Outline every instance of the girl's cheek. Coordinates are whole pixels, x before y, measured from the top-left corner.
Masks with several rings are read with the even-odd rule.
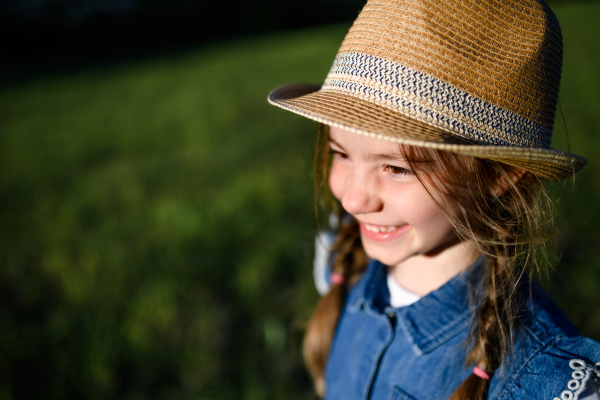
[[[405,187],[395,191],[391,196],[394,203],[394,208],[406,218],[406,222],[418,228],[434,230],[446,222],[446,218],[426,192],[417,181],[409,187]]]

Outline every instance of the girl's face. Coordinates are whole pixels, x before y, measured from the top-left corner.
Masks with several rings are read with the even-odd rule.
[[[341,203],[344,209],[355,217],[359,223],[362,242],[367,255],[389,266],[396,266],[413,257],[434,257],[460,243],[450,223],[410,169],[408,164],[401,155],[398,144],[349,132],[339,128],[330,127],[330,147],[333,154],[329,182],[332,193]],[[441,199],[434,190],[430,190],[437,200]]]

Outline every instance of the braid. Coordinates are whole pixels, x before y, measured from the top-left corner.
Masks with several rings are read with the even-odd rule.
[[[474,364],[482,370],[491,375],[501,365],[504,355],[503,349],[508,348],[508,343],[506,331],[508,327],[503,323],[506,319],[502,317],[505,313],[503,304],[507,304],[501,290],[497,289],[498,272],[501,268],[497,260],[493,260],[487,263],[487,282],[484,297],[476,313],[477,325],[472,335],[473,348],[467,358],[467,364]],[[479,400],[486,399],[489,387],[489,381],[472,373],[457,389],[449,400],[464,400],[468,399]]]
[[[316,391],[320,396],[324,396],[325,391],[324,370],[330,349],[331,343],[341,311],[344,305],[349,288],[356,283],[366,268],[368,259],[362,248],[357,220],[346,218],[347,214],[339,212],[339,225],[340,229],[333,247],[332,251],[337,253],[331,271],[343,276],[344,280],[340,283],[334,283],[327,294],[322,297],[317,305],[312,317],[308,324],[303,345],[303,351],[306,364],[315,384]]]

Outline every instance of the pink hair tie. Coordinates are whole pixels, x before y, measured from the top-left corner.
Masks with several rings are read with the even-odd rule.
[[[333,272],[335,273],[331,273],[330,278],[331,282],[335,284],[343,284],[345,281],[345,277],[341,274],[337,273]]]
[[[477,366],[476,365],[473,369],[473,373],[481,378],[486,380],[490,380],[490,376],[484,371]]]

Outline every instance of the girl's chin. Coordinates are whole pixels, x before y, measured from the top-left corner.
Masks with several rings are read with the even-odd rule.
[[[363,241],[363,247],[367,255],[370,259],[374,259],[380,262],[385,265],[389,266],[393,266],[397,265],[401,263],[410,257],[409,255],[401,254],[397,252],[391,252],[385,251],[388,249],[382,249],[377,246],[371,246]]]

